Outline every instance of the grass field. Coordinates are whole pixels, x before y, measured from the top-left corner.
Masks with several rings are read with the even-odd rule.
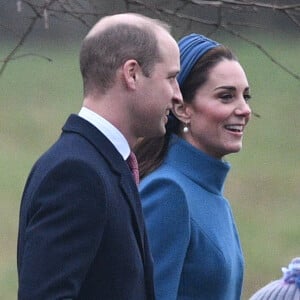
[[[300,123],[299,119],[300,103],[300,82],[288,75],[264,56],[256,49],[236,40],[228,42],[238,55],[247,73],[252,89],[252,107],[262,118],[253,118],[248,128],[244,141],[244,148],[238,155],[228,156],[232,168],[226,187],[226,194],[232,204],[239,230],[246,260],[246,269],[243,299],[247,299],[257,288],[281,275],[280,267],[288,264],[291,258],[300,255],[300,187],[299,183],[300,175]],[[20,198],[27,175],[36,158],[58,137],[61,127],[70,112],[78,112],[82,101],[81,82],[78,65],[78,53],[79,43],[71,46],[55,45],[30,49],[54,59],[51,63],[36,57],[30,57],[12,62],[0,79],[1,127],[0,134],[1,153],[0,160],[1,203],[0,218],[1,235],[0,242],[0,299],[16,299],[17,289],[16,256],[17,229]],[[300,42],[285,40],[265,40],[261,42],[284,64],[299,74],[300,66],[299,56]],[[6,48],[1,45],[0,57],[4,56]]]

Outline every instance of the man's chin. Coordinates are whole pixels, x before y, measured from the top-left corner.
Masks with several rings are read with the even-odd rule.
[[[161,129],[157,136],[164,136],[166,133],[166,128],[165,124],[164,124]]]
[[[166,128],[164,127],[162,128],[160,128],[160,130],[155,132],[155,133],[150,134],[148,137],[149,138],[161,137],[165,135],[166,133]]]

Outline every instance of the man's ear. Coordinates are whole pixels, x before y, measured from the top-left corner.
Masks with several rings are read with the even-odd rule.
[[[173,99],[172,107],[172,111],[176,118],[178,119],[185,124],[190,123],[191,111],[190,106],[187,104],[182,100],[177,99]]]
[[[129,59],[131,60],[127,60],[123,65],[122,69],[124,81],[125,84],[128,88],[133,89],[135,90],[137,85],[137,80],[138,80],[141,69],[137,61],[133,59]]]

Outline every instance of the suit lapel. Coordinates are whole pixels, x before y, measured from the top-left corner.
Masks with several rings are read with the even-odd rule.
[[[87,121],[73,114],[68,119],[63,128],[63,132],[71,132],[79,134],[89,141],[106,160],[110,166],[112,171],[118,175],[120,179],[119,184],[132,211],[134,216],[134,230],[143,260],[145,260],[144,245],[144,234],[145,228],[141,205],[137,188],[130,171],[126,163],[110,141],[95,127]]]

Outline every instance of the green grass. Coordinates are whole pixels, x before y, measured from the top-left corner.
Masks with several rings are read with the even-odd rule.
[[[78,64],[78,54],[79,44],[70,48],[61,49],[57,46],[51,50],[45,48],[29,49],[28,52],[34,52],[49,56],[54,59],[51,63],[36,57],[29,57],[14,61],[8,66],[0,80],[0,99],[1,103],[0,118],[0,145],[1,149],[0,166],[1,197],[0,226],[1,230],[0,249],[0,299],[17,299],[16,247],[18,219],[20,200],[25,181],[32,165],[39,155],[51,145],[58,136],[65,120],[70,112],[78,112],[81,106],[82,95],[80,74]],[[7,48],[1,48],[0,54],[6,53]]]
[[[300,255],[300,233],[299,229],[300,189],[298,182],[300,178],[300,163],[299,156],[300,140],[299,136],[300,124],[298,115],[300,110],[300,83],[280,69],[257,50],[243,42],[233,39],[227,42],[235,51],[246,70],[251,87],[253,98],[251,104],[254,111],[260,114],[261,118],[252,118],[245,137],[243,150],[238,155],[232,155],[227,158],[233,166],[226,187],[226,196],[230,199],[239,229],[246,261],[246,269],[243,299],[247,299],[257,288],[281,275],[280,267],[288,264],[291,258]],[[0,143],[1,151],[0,164],[1,200],[0,223],[1,230],[0,247],[0,299],[17,299],[16,249],[18,219],[20,200],[25,181],[32,165],[39,155],[50,146],[58,136],[62,126],[69,113],[79,111],[82,99],[82,91],[78,63],[79,42],[73,46],[57,45],[49,49],[41,47],[29,50],[54,58],[52,64],[35,56],[11,62],[0,80],[0,99],[1,103],[0,118]],[[299,53],[300,44],[287,40],[261,40],[265,48],[271,49],[272,54],[295,72],[300,70]],[[1,56],[8,50],[1,45]]]
[[[270,281],[281,276],[281,267],[287,265],[293,257],[300,256],[300,233],[299,229],[300,193],[299,181],[300,177],[300,161],[299,157],[300,139],[300,124],[298,115],[300,110],[299,94],[300,90],[300,83],[280,69],[254,48],[250,48],[244,43],[240,43],[233,46],[246,70],[251,87],[253,97],[251,104],[254,111],[260,114],[261,118],[253,117],[247,130],[242,151],[237,155],[227,157],[232,164],[232,170],[226,188],[226,194],[231,201],[238,225],[246,261],[246,267],[244,295],[245,300],[258,288]],[[299,74],[300,64],[297,54],[300,44],[294,46],[296,48],[286,47],[294,41],[283,40],[260,40],[265,47],[271,50],[272,55],[293,71]]]

